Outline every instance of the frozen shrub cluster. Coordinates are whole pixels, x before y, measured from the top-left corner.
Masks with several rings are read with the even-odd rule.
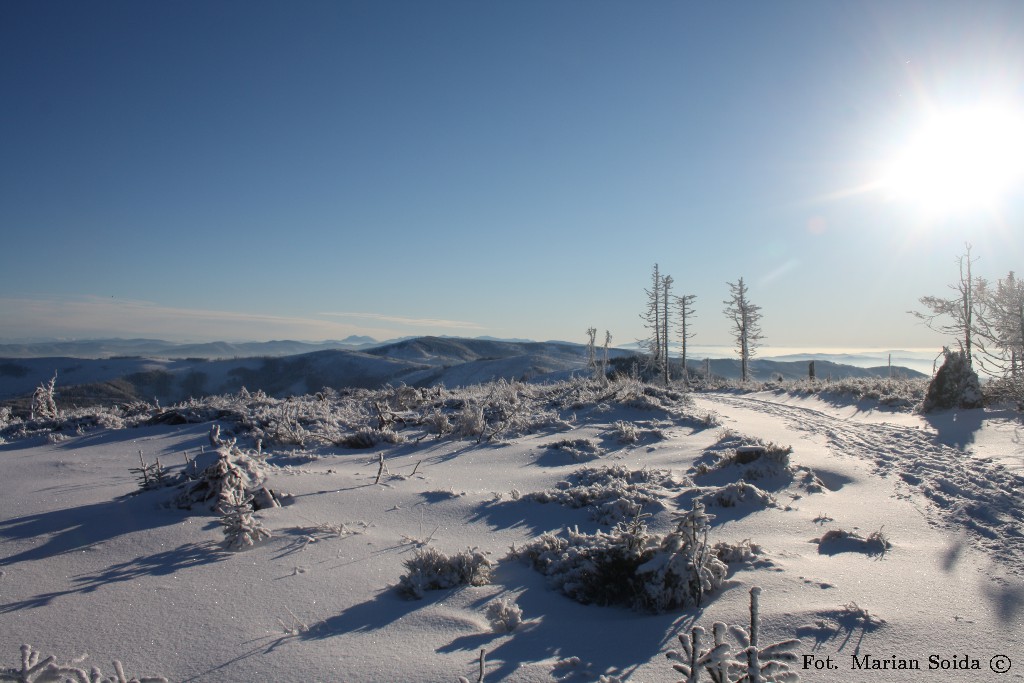
[[[129,428],[142,425],[202,423],[216,421],[241,440],[260,441],[263,445],[305,448],[340,445],[365,447],[369,443],[400,443],[419,439],[425,435],[482,441],[498,441],[543,431],[561,431],[571,428],[572,415],[563,415],[561,411],[605,407],[614,402],[677,412],[687,406],[687,396],[668,389],[647,386],[637,380],[621,379],[603,383],[592,379],[577,378],[549,384],[532,384],[503,380],[451,390],[441,387],[418,389],[403,386],[372,389],[323,390],[315,394],[278,399],[259,391],[195,397],[168,407],[140,402],[78,409],[60,405],[59,396],[50,405],[48,384],[42,387],[36,403],[36,414],[9,409],[0,422],[0,437],[9,440],[56,433],[64,435],[80,434],[95,428]]]
[[[548,448],[565,452],[571,455],[574,462],[581,462],[596,459],[602,456],[604,452],[593,440],[579,438],[581,439],[564,439],[548,444]]]
[[[713,550],[715,556],[727,565],[740,564],[750,564],[758,561],[758,557],[762,555],[764,551],[760,545],[752,542],[750,539],[745,539],[737,543],[719,542],[714,545]]]
[[[729,507],[751,506],[764,508],[776,505],[774,496],[750,483],[741,480],[719,487],[715,487],[702,494],[699,498],[703,504],[708,506]]]
[[[456,416],[454,429],[452,431],[456,436],[463,437],[482,437],[487,427],[484,416],[483,407],[474,403],[466,402],[459,411]]]
[[[617,439],[621,443],[628,444],[637,443],[640,439],[636,425],[630,422],[622,421],[616,421],[613,426],[614,428],[613,432]]]
[[[485,615],[495,633],[510,633],[522,624],[522,610],[514,601],[504,598],[500,598],[491,602],[486,606]]]
[[[641,611],[661,612],[700,606],[704,595],[718,588],[726,577],[727,567],[714,555],[707,538],[711,516],[706,514],[702,506],[697,502],[692,509],[681,516],[674,531],[664,535],[649,533],[642,514],[627,522],[620,522],[611,532],[581,533],[577,529],[567,530],[565,536],[544,534],[521,548],[513,549],[513,554],[549,578],[549,583],[567,596],[583,604],[626,605]]]
[[[189,509],[198,504],[206,505],[212,510],[217,510],[226,505],[230,506],[237,496],[254,499],[255,509],[280,506],[276,494],[263,486],[265,478],[261,461],[237,448],[232,442],[220,446],[217,450],[218,459],[193,478],[189,474],[182,475],[186,480],[178,486],[179,490],[174,499],[174,503],[180,508]]]
[[[647,506],[662,507],[661,498],[667,491],[680,486],[669,470],[651,469],[630,470],[624,466],[618,465],[598,468],[581,468],[556,484],[556,488],[535,492],[524,497],[543,503],[554,503],[573,508],[591,507],[594,519],[600,524],[611,525],[636,516]]]
[[[426,591],[445,589],[461,585],[481,586],[489,583],[493,563],[484,551],[477,548],[471,548],[450,556],[432,547],[424,547],[415,549],[413,557],[403,563],[408,572],[400,577],[397,591],[406,597],[420,599],[424,597]]]
[[[115,671],[114,676],[104,676],[98,667],[93,667],[88,671],[73,665],[58,665],[55,655],[40,659],[40,653],[26,644],[21,646],[21,668],[0,669],[0,681],[10,681],[20,683],[168,683],[168,679],[161,677],[136,677],[128,678],[120,661],[115,660],[113,664]]]
[[[367,426],[357,427],[354,433],[347,435],[336,444],[347,448],[360,449],[368,449],[382,443],[393,444],[397,444],[404,443],[405,438],[388,428],[383,429]]]
[[[801,645],[799,639],[792,639],[765,646],[760,643],[760,624],[759,605],[760,587],[755,586],[750,589],[750,627],[730,626],[718,621],[713,626],[713,642],[705,643],[706,632],[703,627],[694,626],[688,634],[680,634],[678,638],[682,650],[672,650],[666,653],[668,659],[675,662],[673,669],[685,676],[681,683],[696,683],[701,680],[701,672],[707,672],[712,683],[796,683],[799,679],[799,674],[790,668],[800,659],[794,651]],[[735,649],[726,639],[727,634],[732,635],[739,647]]]
[[[626,421],[615,421],[611,434],[619,443],[628,444],[633,444],[647,440],[661,440],[666,438],[665,432],[656,427],[647,427],[642,425],[651,423],[643,423],[639,424]]]
[[[819,548],[818,552],[822,554],[832,554],[844,552],[859,552],[872,556],[883,556],[893,546],[881,529],[870,534],[866,538],[855,531],[849,531],[842,529],[831,529],[819,538],[812,539],[811,542],[818,544]]]
[[[793,472],[789,457],[793,451],[792,446],[783,446],[754,437],[747,437],[724,429],[719,439],[707,452],[719,458],[709,465],[698,466],[699,473],[704,474],[713,471],[721,471],[730,468],[739,468],[741,472],[740,476],[750,482],[782,475],[792,476]]]

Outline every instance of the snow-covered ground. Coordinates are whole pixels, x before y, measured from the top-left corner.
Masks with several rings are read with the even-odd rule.
[[[696,625],[749,624],[749,588],[760,585],[761,643],[799,638],[793,668],[804,681],[1024,681],[1024,458],[1018,413],[964,411],[929,417],[838,400],[784,393],[704,393],[688,397],[634,395],[549,403],[537,428],[490,441],[434,435],[411,425],[397,430],[407,440],[360,450],[311,443],[304,447],[267,446],[266,487],[286,494],[284,506],[254,513],[273,537],[245,551],[226,553],[218,516],[198,506],[186,511],[170,504],[178,490],[160,487],[140,493],[133,469],[142,457],[181,471],[185,455],[211,458],[210,423],[91,430],[59,441],[33,436],[0,446],[0,667],[19,667],[22,643],[82,668],[97,665],[110,675],[115,658],[130,676],[161,675],[172,681],[436,681],[477,680],[479,651],[486,651],[486,681],[679,681],[665,652],[679,648],[678,635]],[[749,540],[763,549],[754,561],[730,564],[726,581],[697,608],[658,614],[573,602],[522,561],[505,556],[543,533],[577,526],[581,532],[609,531],[589,509],[540,502],[529,494],[553,490],[583,469],[607,466],[633,471],[670,470],[672,477],[647,490],[650,532],[666,533],[694,495],[745,477],[773,497],[771,504],[712,505],[711,542]],[[430,591],[418,601],[395,590],[409,560],[425,547],[451,554],[478,547],[496,563],[489,584]],[[714,465],[736,444],[758,440],[792,447],[788,474],[758,478],[756,471]],[[497,599],[515,601],[524,622],[511,632],[494,631],[486,607]],[[919,663],[921,670],[857,670],[853,665]],[[889,548],[858,541],[876,532],[889,541]],[[817,543],[835,529],[855,536]],[[242,434],[237,446],[254,447]]]

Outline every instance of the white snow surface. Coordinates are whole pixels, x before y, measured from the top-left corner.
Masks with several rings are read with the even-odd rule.
[[[170,488],[140,492],[130,469],[138,466],[138,452],[177,468],[208,445],[209,423],[93,431],[51,444],[38,437],[0,444],[0,669],[18,666],[23,642],[59,659],[108,668],[119,659],[130,676],[161,675],[172,681],[237,681],[454,682],[459,675],[476,681],[478,654],[486,650],[486,681],[597,681],[603,675],[631,681],[679,681],[665,655],[685,629],[718,621],[747,626],[750,587],[760,585],[762,643],[799,638],[797,671],[802,681],[1024,681],[1024,467],[1020,415],[996,411],[960,411],[929,417],[789,393],[722,393],[695,394],[691,410],[718,413],[722,427],[702,427],[679,413],[622,405],[578,407],[572,426],[491,444],[449,437],[368,448],[268,449],[267,486],[291,494],[290,504],[254,513],[274,537],[242,553],[224,552],[217,515],[168,507]],[[578,469],[606,465],[661,469],[708,486],[693,469],[726,430],[792,447],[791,466],[811,469],[824,488],[815,494],[793,481],[757,481],[777,499],[775,508],[716,508],[712,542],[751,540],[765,550],[761,563],[731,566],[727,583],[697,610],[656,615],[574,602],[547,586],[543,577],[506,553],[546,531],[600,529],[587,510],[530,500],[525,494],[550,489]],[[477,546],[497,562],[490,584],[432,591],[422,600],[407,600],[395,590],[407,559],[424,543],[450,554]],[[831,529],[885,534],[892,546],[881,556],[813,542]],[[522,623],[509,633],[491,628],[487,606],[501,598],[522,609]],[[546,444],[567,439],[592,439],[605,451],[599,459],[580,462]],[[664,437],[623,444],[610,437],[619,419],[658,428]],[[868,656],[919,661],[919,671],[852,670],[853,658]],[[652,507],[651,531],[669,530],[674,511],[686,509],[677,493],[666,490],[660,511]],[[930,655],[958,662],[977,660],[980,670],[928,669]],[[989,665],[1000,654],[1013,662],[1009,673],[994,674]],[[833,663],[834,671],[800,667],[804,662]],[[375,484],[382,452],[388,469]]]

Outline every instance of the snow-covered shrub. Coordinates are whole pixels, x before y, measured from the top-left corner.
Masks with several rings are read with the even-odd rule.
[[[231,445],[218,448],[218,459],[204,470],[194,479],[189,479],[180,485],[180,490],[173,501],[180,508],[191,509],[193,505],[200,504],[208,505],[209,509],[215,510],[224,503],[228,503],[237,494],[252,497],[256,509],[280,506],[277,494],[263,486],[264,478],[261,462]]]
[[[47,382],[39,385],[33,394],[30,405],[31,419],[56,419],[60,416],[55,401],[55,385],[57,376],[56,371],[53,377]]]
[[[604,452],[595,442],[589,439],[578,438],[580,439],[565,439],[548,444],[548,448],[565,452],[570,454],[574,462],[582,462],[596,459],[602,456]]]
[[[59,665],[53,655],[40,660],[40,653],[25,643],[21,648],[21,669],[10,668],[0,669],[0,681],[10,681],[20,683],[168,683],[168,679],[161,677],[138,677],[128,678],[120,661],[114,660],[113,664],[115,671],[115,675],[105,677],[98,667],[93,667],[88,671],[74,665]]]
[[[849,531],[842,529],[831,529],[819,538],[812,539],[811,542],[818,544],[819,548],[818,552],[822,554],[831,554],[845,552],[861,552],[871,556],[883,556],[893,546],[881,529],[870,534],[866,538],[854,531]]]
[[[964,352],[943,348],[945,360],[930,383],[922,407],[923,412],[929,412],[938,409],[957,408],[968,409],[981,408],[983,404],[982,393],[978,376],[971,366]]]
[[[719,542],[714,545],[713,550],[716,557],[724,563],[728,565],[737,564],[749,564],[758,561],[758,557],[764,553],[763,548],[758,544],[754,543],[749,539],[745,539],[737,543]]]
[[[398,591],[406,597],[419,599],[424,597],[425,591],[451,588],[460,585],[480,586],[489,583],[492,569],[494,563],[487,557],[487,553],[477,548],[471,548],[450,556],[432,547],[416,548],[412,558],[405,561],[404,565],[409,572],[399,578]]]
[[[698,502],[692,510],[683,515],[674,531],[665,535],[649,534],[642,514],[627,522],[621,522],[609,533],[584,534],[575,529],[566,531],[566,537],[544,534],[521,548],[512,550],[514,555],[548,577],[549,583],[569,597],[584,604],[627,605],[641,611],[663,612],[674,609],[685,609],[700,604],[704,595],[718,588],[726,576],[726,566],[711,552],[707,539],[709,517]]]
[[[364,449],[371,448],[381,443],[396,444],[404,443],[405,439],[400,435],[389,428],[381,429],[364,425],[358,428],[355,433],[347,436],[337,442],[337,445],[355,449]]]
[[[452,432],[454,428],[447,414],[435,407],[431,412],[425,415],[422,419],[423,424],[425,425],[430,433],[437,434],[439,438]]]
[[[484,417],[483,407],[477,404],[466,402],[456,417],[455,426],[453,432],[457,437],[479,437],[483,435],[486,428],[486,424]]]
[[[264,540],[271,538],[271,532],[265,528],[259,520],[253,517],[252,497],[240,491],[229,491],[226,500],[219,506],[222,517],[220,521],[225,537],[224,546],[232,551],[238,551],[251,547]]]
[[[639,439],[636,425],[630,422],[620,421],[615,422],[613,426],[614,428],[613,432],[619,442],[627,444],[636,443]]]
[[[624,421],[615,421],[611,434],[619,443],[628,444],[634,444],[647,439],[657,440],[661,440],[666,438],[665,432],[656,427],[652,427],[640,426],[653,423],[645,422],[640,424]],[[654,425],[659,424],[655,421]]]
[[[701,605],[705,594],[718,588],[726,577],[727,567],[715,554],[709,545],[708,538],[710,523],[714,516],[706,513],[703,505],[695,500],[691,509],[679,517],[676,530],[663,537],[657,553],[636,571],[643,580],[643,602],[646,609],[660,613],[670,609]]]
[[[748,506],[763,507],[775,506],[775,500],[774,496],[750,483],[741,480],[737,482],[732,482],[723,486],[713,488],[700,496],[702,503],[707,506],[730,507]]]
[[[139,452],[140,467],[129,470],[135,473],[138,479],[138,483],[141,490],[148,490],[167,485],[171,480],[165,469],[161,464],[159,458],[156,458],[155,463],[147,464],[144,459],[141,449]]]
[[[508,633],[514,631],[522,622],[522,609],[512,600],[505,598],[500,598],[491,602],[486,606],[485,615],[495,633]]]
[[[569,475],[566,480],[558,482],[555,488],[529,494],[524,497],[543,503],[554,503],[573,508],[591,507],[593,518],[601,524],[611,525],[636,516],[647,506],[662,506],[661,499],[667,490],[681,485],[668,470],[648,469],[630,470],[624,466],[618,465],[598,468],[582,468]]]
[[[743,437],[729,431],[709,450],[716,451],[726,448],[729,452],[712,465],[709,469],[719,471],[731,467],[741,468],[743,478],[749,481],[755,481],[772,477],[792,474],[789,457],[793,451],[792,446],[783,446],[756,438]]]

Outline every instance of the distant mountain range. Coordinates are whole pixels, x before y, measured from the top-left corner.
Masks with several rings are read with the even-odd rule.
[[[288,341],[237,344],[223,343],[184,345],[154,340],[104,340],[31,345],[22,352],[76,348],[102,357],[82,358],[65,353],[42,357],[0,356],[0,401],[23,400],[39,385],[57,374],[58,397],[66,404],[81,405],[144,399],[167,403],[208,394],[233,393],[244,387],[280,397],[312,393],[322,389],[377,388],[388,384],[464,386],[498,379],[534,381],[547,381],[587,372],[585,345],[562,342],[503,341],[484,338],[417,337],[380,345],[366,337],[319,343]],[[753,360],[752,368],[755,379],[807,377],[807,361]],[[889,376],[889,367],[862,368],[816,359],[818,378]],[[734,359],[710,360],[710,373],[725,377],[739,377],[739,361]],[[612,349],[610,357],[621,365],[637,354],[632,350]],[[893,369],[902,377],[924,376],[906,368]],[[700,373],[706,368],[703,362],[690,363],[691,372]],[[11,345],[0,346],[2,355]]]

